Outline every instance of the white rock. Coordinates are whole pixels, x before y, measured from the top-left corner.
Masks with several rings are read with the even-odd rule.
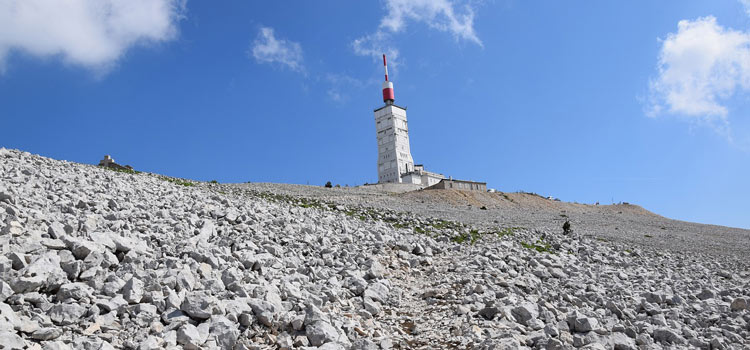
[[[43,345],[43,350],[70,350],[71,348],[69,345],[61,341],[45,341]]]
[[[374,259],[372,260],[371,260],[369,268],[367,272],[367,277],[371,279],[374,279],[383,278],[386,272],[385,268],[380,263],[380,262]]]
[[[616,332],[612,334],[612,343],[615,350],[637,350],[638,348],[635,343],[635,340],[629,337],[623,333]]]
[[[23,225],[19,222],[15,220],[10,220],[0,231],[0,235],[20,236],[24,231]]]
[[[379,348],[375,343],[368,339],[359,339],[355,341],[352,344],[351,350],[378,350]]]
[[[123,298],[129,303],[134,304],[140,303],[143,297],[144,291],[144,285],[142,281],[135,277],[131,277],[125,284],[122,289]]]
[[[511,311],[512,316],[519,322],[524,324],[530,320],[537,318],[539,314],[538,310],[538,306],[535,304],[526,302],[514,307]]]
[[[6,331],[0,331],[0,343],[3,347],[3,349],[14,350],[20,350],[25,349],[26,345],[23,339],[14,332]]]
[[[337,330],[330,323],[323,321],[317,321],[312,324],[308,325],[305,332],[307,337],[312,345],[319,346],[329,342],[336,341],[339,337]]]
[[[60,258],[55,252],[47,252],[19,272],[19,276],[11,286],[16,293],[34,292],[42,288],[46,290],[53,291],[63,284],[68,282],[67,275],[60,267]]]
[[[45,327],[35,331],[31,334],[31,338],[37,340],[46,341],[55,339],[61,336],[63,332],[61,328]]]
[[[68,283],[63,285],[58,289],[57,296],[57,300],[63,301],[67,299],[71,299],[78,300],[85,298],[90,298],[93,291],[91,287],[83,283],[77,282],[75,283]]]
[[[18,316],[12,308],[8,305],[4,303],[0,303],[0,331],[11,331],[21,326],[21,321]]]
[[[193,324],[186,323],[178,330],[176,335],[177,343],[182,345],[186,349],[200,349],[206,340],[195,326],[191,325]]]
[[[234,348],[240,333],[236,323],[229,320],[223,316],[213,316],[210,320],[210,336],[214,338],[217,345],[223,349],[230,349]]]
[[[208,319],[214,314],[220,314],[224,313],[215,297],[210,296],[203,292],[192,292],[187,294],[181,306],[181,310],[193,318],[200,319]]]
[[[86,313],[86,309],[78,304],[56,304],[50,309],[49,314],[50,318],[55,324],[62,325],[69,325],[76,324],[81,321],[81,317]]]
[[[8,298],[14,294],[14,292],[10,286],[10,285],[5,282],[1,280],[0,281],[0,302],[3,302]]]
[[[379,282],[375,282],[370,284],[365,291],[363,297],[372,299],[379,302],[383,302],[388,296],[389,291],[387,287],[383,284]]]

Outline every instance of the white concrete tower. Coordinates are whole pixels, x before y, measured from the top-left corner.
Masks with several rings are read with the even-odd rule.
[[[406,109],[394,104],[393,83],[388,80],[388,74],[386,56],[382,55],[385,71],[385,80],[383,84],[383,99],[386,105],[374,110],[378,148],[378,183],[402,183],[402,174],[415,170],[410,150]]]

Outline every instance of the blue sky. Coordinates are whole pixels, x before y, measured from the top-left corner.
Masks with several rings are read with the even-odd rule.
[[[441,0],[209,2],[167,0],[73,1],[55,5],[43,0],[0,0],[0,145],[65,160],[95,164],[105,153],[140,170],[187,178],[225,182],[260,181],[322,185],[327,181],[352,185],[377,181],[373,109],[381,106],[382,67],[376,55],[388,52],[397,105],[408,106],[412,156],[428,169],[458,178],[478,180],[502,191],[529,191],[584,203],[634,202],[668,218],[750,228],[750,102],[750,14],[747,1],[475,1]]]

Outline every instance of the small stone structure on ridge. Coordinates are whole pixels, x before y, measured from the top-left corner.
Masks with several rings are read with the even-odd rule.
[[[98,166],[106,167],[118,170],[133,170],[133,167],[129,165],[124,165],[124,166],[116,163],[114,159],[109,155],[105,155],[103,159],[99,162]]]

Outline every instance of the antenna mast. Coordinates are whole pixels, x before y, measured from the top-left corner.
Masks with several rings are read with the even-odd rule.
[[[388,78],[388,72],[386,56],[387,55],[383,54],[383,61],[385,73],[385,80],[382,85],[383,100],[387,105],[393,104],[395,97],[394,93],[393,84]]]

